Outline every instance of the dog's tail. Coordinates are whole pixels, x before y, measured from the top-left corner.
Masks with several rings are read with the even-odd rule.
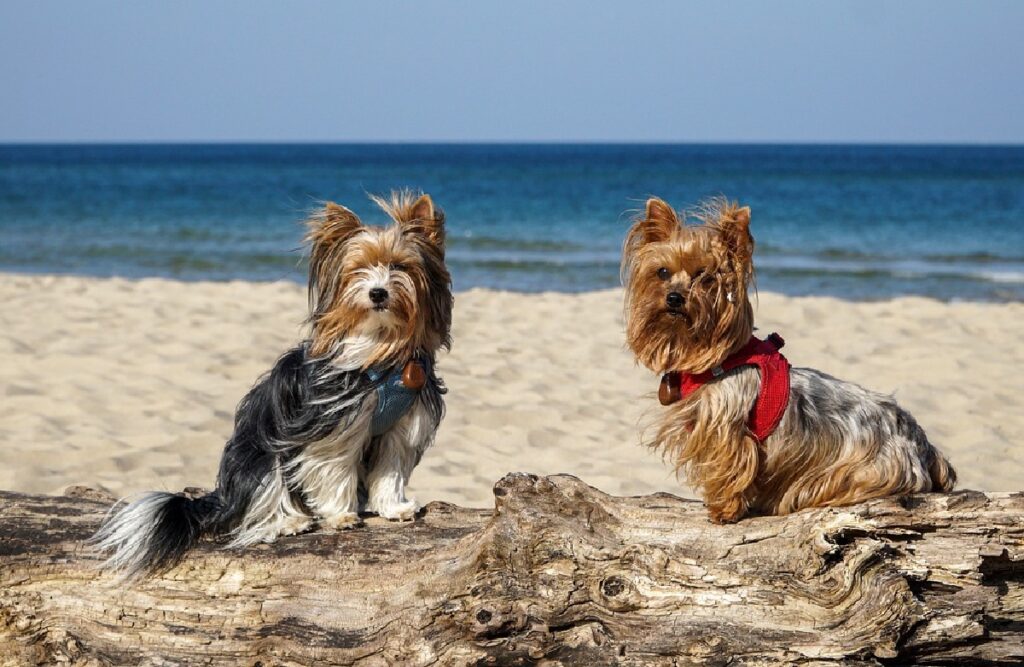
[[[933,455],[929,468],[929,472],[932,479],[932,490],[936,492],[949,492],[953,490],[957,481],[957,475],[955,470],[947,458],[937,449],[933,449]]]
[[[224,504],[219,494],[214,492],[198,498],[164,492],[148,492],[129,502],[115,505],[100,528],[90,541],[98,550],[110,554],[102,567],[117,571],[127,578],[134,578],[145,573],[165,570],[174,565],[205,535],[217,532],[224,512]]]

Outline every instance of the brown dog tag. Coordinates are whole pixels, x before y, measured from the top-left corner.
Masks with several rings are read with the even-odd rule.
[[[426,375],[421,365],[416,360],[410,360],[404,367],[402,375],[402,383],[406,388],[417,391],[423,388],[426,382]]]
[[[660,403],[664,406],[670,405],[682,399],[679,373],[675,372],[670,372],[663,375],[659,388],[658,394]]]

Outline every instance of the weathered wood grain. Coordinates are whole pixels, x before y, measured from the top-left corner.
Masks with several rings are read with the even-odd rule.
[[[987,495],[971,491],[869,502],[855,507],[809,511],[786,517],[759,517],[724,526],[710,524],[701,504],[666,495],[626,498],[610,497],[572,477],[510,474],[495,485],[495,510],[481,512],[433,502],[413,524],[391,524],[372,518],[365,528],[334,534],[317,532],[238,552],[205,543],[173,570],[127,587],[96,571],[97,558],[81,544],[96,528],[111,499],[80,489],[63,498],[0,493],[0,664],[151,665],[495,664],[674,665],[847,664],[853,665],[942,664],[1019,665],[1024,661],[1024,494]]]

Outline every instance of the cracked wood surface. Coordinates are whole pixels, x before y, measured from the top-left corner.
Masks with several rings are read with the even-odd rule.
[[[496,509],[487,512],[432,502],[413,524],[392,524],[371,518],[366,527],[336,534],[316,532],[236,552],[206,542],[170,572],[130,585],[118,585],[95,569],[99,559],[80,544],[97,526],[111,500],[84,488],[60,497],[0,493],[0,664],[152,665],[495,664],[671,665],[804,664],[957,664],[1018,665],[1024,661],[1024,495],[966,492],[874,501],[853,507],[807,511],[785,517],[754,517],[726,527],[710,524],[702,504],[665,494],[631,498],[611,497],[571,476],[539,477],[519,473],[506,476],[495,487]]]

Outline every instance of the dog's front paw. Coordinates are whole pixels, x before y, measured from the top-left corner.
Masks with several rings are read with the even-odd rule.
[[[361,520],[358,514],[354,512],[345,512],[329,517],[323,518],[320,522],[321,526],[327,529],[336,531],[341,530],[345,530],[354,528],[361,524]]]
[[[296,535],[307,532],[312,526],[312,519],[308,517],[298,516],[292,516],[283,520],[281,524],[280,535],[285,536],[289,536]]]
[[[394,521],[410,521],[414,519],[419,507],[414,498],[406,501],[393,503],[382,506],[374,510],[380,517]]]
[[[745,517],[747,513],[747,503],[741,498],[733,498],[718,504],[709,505],[708,508],[709,517],[711,521],[718,524],[734,523]]]

